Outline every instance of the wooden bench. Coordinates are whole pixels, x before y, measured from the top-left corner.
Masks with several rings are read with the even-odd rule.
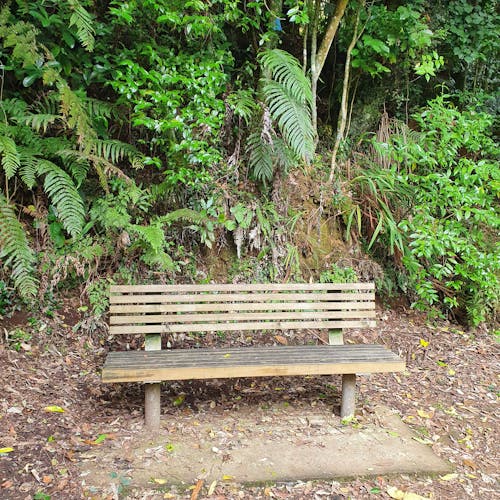
[[[375,302],[374,285],[370,283],[330,284],[237,284],[112,286],[110,292],[110,334],[145,334],[145,351],[109,352],[102,371],[102,379],[104,383],[127,382],[145,382],[145,423],[150,430],[157,430],[160,425],[160,385],[162,381],[175,380],[275,376],[319,375],[342,374],[341,418],[354,415],[356,374],[363,373],[404,371],[405,362],[382,345],[343,344],[343,328],[375,327]],[[187,332],[230,332],[276,330],[301,330],[305,329],[327,329],[329,333],[329,345],[272,346],[231,348],[161,349],[161,334]]]

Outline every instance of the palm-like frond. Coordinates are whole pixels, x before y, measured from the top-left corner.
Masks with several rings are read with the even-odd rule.
[[[311,118],[312,94],[310,82],[304,74],[297,59],[290,54],[279,49],[265,50],[259,57],[263,70],[264,76],[261,81],[264,98],[273,119],[277,123],[279,130],[290,148],[300,157],[307,161],[311,158],[314,151],[314,131]]]
[[[248,124],[254,113],[259,107],[253,91],[245,89],[241,89],[232,93],[227,96],[227,102],[232,111],[236,116],[240,117]]]
[[[247,150],[249,153],[249,167],[256,179],[264,183],[265,184],[271,181],[274,173],[273,160],[274,153],[272,144],[266,141],[263,141],[260,133],[252,133],[247,140]]]
[[[12,178],[16,173],[20,165],[20,159],[18,150],[16,144],[13,139],[7,136],[1,134],[0,139],[0,147],[1,163],[7,178],[8,179]]]
[[[76,0],[68,0],[68,3],[73,12],[70,18],[70,26],[76,26],[78,39],[79,39],[85,49],[89,52],[93,50],[95,42],[95,33],[93,19],[90,13]]]
[[[85,210],[82,199],[79,194],[74,183],[69,175],[57,165],[47,160],[40,160],[38,164],[38,175],[45,175],[44,184],[44,189],[57,211],[57,214],[64,227],[71,236],[76,236],[81,232],[84,222]]]
[[[314,131],[312,126],[310,110],[297,100],[293,96],[289,88],[279,83],[269,81],[263,89],[269,109],[273,118],[277,123],[280,131],[290,147],[297,155],[306,160],[310,159],[312,155],[314,146]]]
[[[312,102],[312,92],[310,82],[305,75],[298,60],[289,53],[279,49],[264,50],[258,57],[264,70],[264,72],[268,71],[272,77],[265,77],[266,80],[272,80],[282,85],[288,89],[289,93],[294,99],[303,104],[310,106]]]
[[[30,114],[26,116],[26,124],[33,128],[37,133],[41,132],[46,133],[48,127],[57,121],[61,119],[61,116],[56,114]]]
[[[16,288],[21,296],[27,298],[35,296],[37,291],[38,282],[33,275],[34,271],[35,257],[29,245],[24,229],[16,216],[14,208],[8,201],[3,194],[0,194],[0,259],[4,260],[4,265],[8,266],[12,269],[11,277]]]
[[[28,188],[31,189],[36,185],[36,179],[39,159],[35,156],[35,152],[33,150],[26,148],[20,148],[20,165],[19,174],[21,178]]]

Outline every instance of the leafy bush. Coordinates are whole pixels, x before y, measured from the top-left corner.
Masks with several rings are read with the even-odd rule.
[[[493,140],[491,128],[493,117],[476,109],[461,110],[454,106],[446,95],[429,102],[426,108],[414,117],[420,129],[419,141],[410,141],[396,138],[389,149],[392,159],[407,167],[406,181],[413,191],[413,205],[409,216],[400,221],[399,227],[405,235],[407,250],[403,258],[404,265],[414,283],[419,299],[415,306],[422,307],[441,303],[447,309],[464,308],[472,324],[478,324],[495,312],[500,294],[498,274],[500,267],[500,247],[497,237],[500,224],[498,213],[498,198],[500,191],[500,174],[498,163],[500,150]]]

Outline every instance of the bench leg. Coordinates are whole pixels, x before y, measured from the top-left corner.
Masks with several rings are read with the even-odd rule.
[[[159,431],[160,427],[161,401],[161,384],[157,383],[149,383],[145,385],[145,424],[147,429],[151,431]]]
[[[342,377],[342,391],[341,410],[340,414],[341,418],[346,418],[353,417],[355,412],[355,401],[356,379],[356,374],[343,374]]]

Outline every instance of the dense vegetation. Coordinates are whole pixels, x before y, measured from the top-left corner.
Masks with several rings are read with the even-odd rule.
[[[65,288],[83,285],[97,316],[104,310],[106,286],[112,281],[213,279],[210,269],[202,273],[198,262],[225,247],[232,249],[223,279],[265,280],[356,279],[356,264],[322,258],[314,268],[303,265],[310,249],[297,225],[302,220],[327,220],[334,218],[345,239],[355,243],[359,255],[370,254],[384,269],[376,275],[381,292],[405,292],[416,305],[440,313],[465,314],[472,324],[494,319],[500,294],[499,265],[498,73],[499,27],[495,1],[483,0],[386,2],[298,0],[239,1],[233,0],[109,0],[12,0],[0,10],[0,256],[3,266],[0,284],[0,314],[4,313],[16,296],[30,304],[51,305]],[[290,200],[289,176],[307,181],[309,205]]]

